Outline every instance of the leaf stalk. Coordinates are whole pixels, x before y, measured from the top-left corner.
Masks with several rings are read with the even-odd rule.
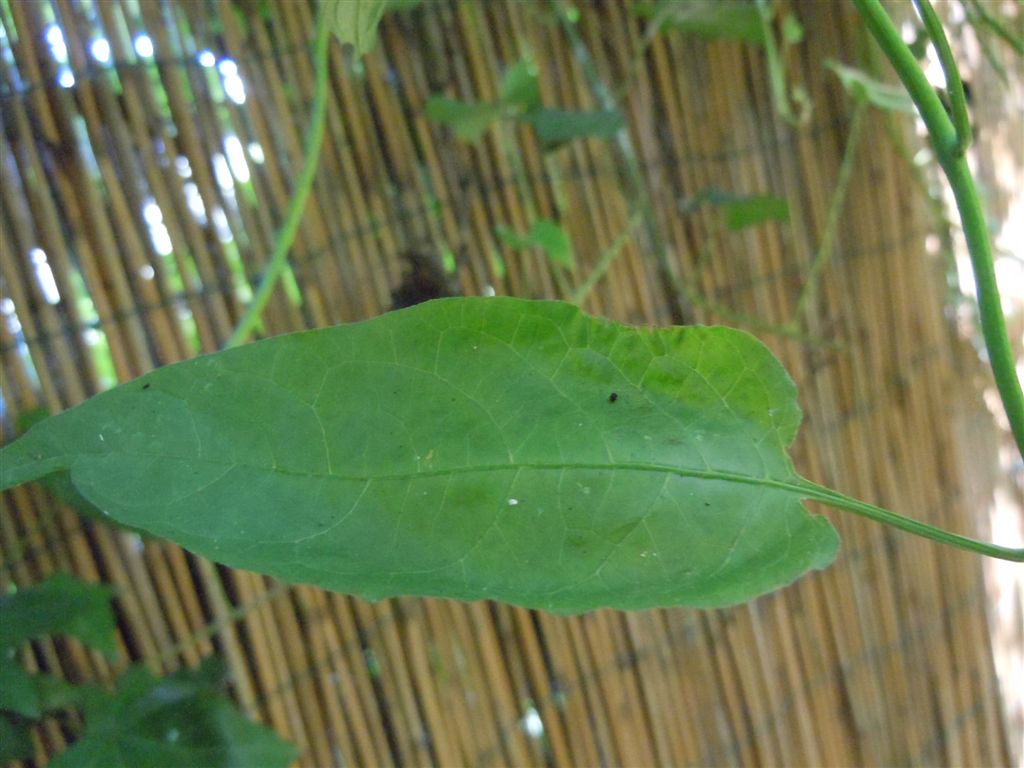
[[[1015,562],[1024,562],[1024,548],[1013,548],[991,544],[945,530],[924,522],[905,517],[885,509],[850,497],[824,486],[819,485],[802,478],[800,484],[806,498],[821,502],[830,506],[851,512],[872,520],[942,544],[982,555]]]

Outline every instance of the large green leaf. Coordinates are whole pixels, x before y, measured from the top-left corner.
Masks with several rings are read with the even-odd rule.
[[[65,469],[81,493],[113,519],[168,538],[219,562],[373,598],[395,595],[438,595],[467,600],[489,598],[560,612],[673,605],[718,606],[751,599],[832,561],[839,541],[827,520],[809,515],[800,502],[806,488],[785,453],[801,421],[792,382],[764,345],[741,331],[714,327],[636,328],[590,317],[569,304],[501,298],[440,299],[357,324],[287,335],[163,368],[43,422],[0,452],[0,485],[5,488]]]

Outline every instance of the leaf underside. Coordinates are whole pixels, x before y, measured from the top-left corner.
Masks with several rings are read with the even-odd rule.
[[[719,606],[748,600],[833,561],[839,540],[831,524],[802,508],[800,483],[786,452],[801,421],[793,384],[769,350],[743,331],[714,327],[641,329],[587,316],[569,304],[501,298],[436,300],[365,322],[283,336],[162,368],[43,422],[0,452],[0,485],[5,488],[65,469],[80,492],[113,520],[169,539],[219,562],[374,599],[398,595],[433,595],[468,600],[487,598],[566,614],[601,607],[636,609],[668,605]]]

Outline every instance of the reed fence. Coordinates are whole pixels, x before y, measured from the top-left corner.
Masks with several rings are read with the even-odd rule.
[[[327,135],[313,192],[285,276],[262,318],[264,335],[369,318],[388,309],[415,252],[449,265],[453,291],[567,298],[624,231],[624,247],[584,301],[586,310],[633,323],[726,323],[748,328],[773,348],[796,380],[806,417],[794,460],[809,478],[954,530],[974,532],[991,488],[976,478],[994,460],[992,431],[976,407],[984,373],[946,316],[947,271],[911,154],[917,147],[909,121],[866,111],[830,260],[800,334],[786,331],[824,235],[855,108],[823,61],[869,62],[867,41],[847,3],[804,0],[787,4],[806,28],[806,41],[788,50],[787,78],[806,89],[814,110],[805,126],[790,125],[773,105],[763,51],[751,45],[661,33],[647,45],[632,4],[608,0],[580,5],[574,43],[547,2],[429,0],[384,18],[378,48],[360,61],[333,45]],[[599,611],[570,619],[496,604],[407,599],[371,603],[216,565],[169,545],[84,520],[33,485],[5,493],[0,521],[0,586],[32,584],[57,569],[116,585],[121,655],[165,673],[222,653],[240,707],[301,747],[301,765],[1007,765],[1011,741],[991,648],[981,560],[829,511],[845,543],[836,565],[780,592],[731,610]],[[38,406],[58,412],[115,383],[224,345],[260,277],[297,177],[313,91],[314,6],[301,0],[6,0],[0,3],[0,201],[0,354],[3,373],[2,438],[12,440],[17,416]],[[473,145],[424,116],[430,94],[472,100],[495,99],[504,71],[527,55],[537,63],[543,104],[570,110],[602,107],[601,83],[621,90],[627,129],[615,140],[585,139],[545,152],[525,126],[493,130]],[[710,188],[786,198],[791,220],[731,231],[713,206],[688,205]],[[566,271],[538,253],[513,251],[494,234],[498,224],[525,232],[536,215],[559,220],[572,237],[578,264]],[[35,642],[26,662],[69,678],[109,680],[120,666],[70,640]],[[65,746],[69,726],[50,720],[38,732],[39,764]],[[644,195],[650,211],[633,220]]]

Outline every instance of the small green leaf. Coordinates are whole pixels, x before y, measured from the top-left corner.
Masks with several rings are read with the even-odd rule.
[[[788,222],[789,216],[788,203],[785,199],[770,195],[737,195],[714,187],[703,190],[692,198],[682,202],[679,209],[684,213],[691,213],[704,205],[712,205],[720,208],[725,213],[726,225],[733,230],[738,230],[770,221]]]
[[[218,689],[218,663],[215,659],[197,670],[186,670],[162,679],[155,678],[142,666],[132,667],[119,678],[115,692],[94,692],[85,705],[86,731],[80,739],[50,764],[56,768],[168,768],[172,766],[202,766],[210,768],[286,767],[296,756],[295,749],[272,731],[247,720]]]
[[[532,126],[546,149],[552,149],[577,138],[591,137],[596,138],[611,138],[626,125],[625,117],[619,110],[572,111],[553,109],[539,109],[525,115],[521,119]]]
[[[0,649],[16,648],[32,638],[53,634],[68,634],[78,638],[88,645],[111,654],[115,652],[114,633],[116,625],[110,604],[114,591],[108,586],[83,582],[65,573],[58,573],[40,583],[0,597]],[[52,420],[48,420],[39,425],[40,429]]]
[[[326,4],[327,19],[333,26],[333,30],[341,42],[352,44],[357,56],[361,56],[373,49],[376,44],[378,26],[385,11],[389,6],[389,0],[320,0]]]
[[[725,205],[726,219],[727,226],[733,230],[738,230],[770,221],[777,221],[784,222],[789,220],[789,208],[786,199],[768,195],[758,195],[735,200]]]
[[[473,103],[460,101],[440,96],[433,96],[428,99],[426,106],[426,114],[428,118],[451,128],[461,138],[470,142],[478,141],[494,122],[502,116],[502,105],[486,102]]]
[[[501,225],[495,228],[496,234],[510,246],[520,250],[536,247],[540,247],[552,261],[560,266],[570,269],[574,267],[574,259],[571,241],[567,232],[557,223],[549,219],[544,218],[533,221],[530,230],[526,235],[522,235],[505,226]]]
[[[528,236],[520,234],[511,228],[505,225],[497,225],[495,228],[495,234],[508,245],[513,248],[519,250],[525,250],[530,248],[535,244]]]
[[[828,60],[825,65],[836,73],[844,87],[855,99],[864,100],[880,109],[916,115],[916,109],[912,100],[904,88],[879,81],[858,69],[841,64],[833,60]]]
[[[585,315],[571,304],[502,298],[460,298],[431,301],[369,321],[278,337],[162,368],[45,421],[0,451],[0,489],[66,469],[81,493],[115,519],[170,539],[216,561],[361,596],[432,595],[468,600],[488,598],[564,613],[607,607],[635,609],[669,605],[720,606],[751,599],[832,561],[839,539],[825,518],[810,516],[801,504],[810,486],[795,473],[786,451],[801,421],[793,383],[765,346],[741,330],[702,327],[636,328]]]
[[[31,736],[32,728],[32,722],[12,712],[0,711],[0,764],[33,757],[35,751]]]
[[[573,269],[574,261],[571,242],[568,233],[557,223],[549,219],[538,219],[533,222],[529,235],[546,253],[553,262],[568,269]]]
[[[794,14],[789,13],[784,16],[781,26],[781,31],[783,43],[788,46],[799,44],[804,38],[805,32],[802,25]]]
[[[504,77],[501,93],[501,100],[504,104],[515,107],[519,112],[528,112],[539,107],[540,103],[540,93],[536,66],[530,60],[523,60],[514,65],[507,70]]]
[[[707,40],[734,40],[759,45],[764,45],[764,30],[759,9],[754,3],[746,0],[663,0],[653,5],[641,5],[637,7],[636,14],[649,18],[654,32],[664,29],[675,30]]]

